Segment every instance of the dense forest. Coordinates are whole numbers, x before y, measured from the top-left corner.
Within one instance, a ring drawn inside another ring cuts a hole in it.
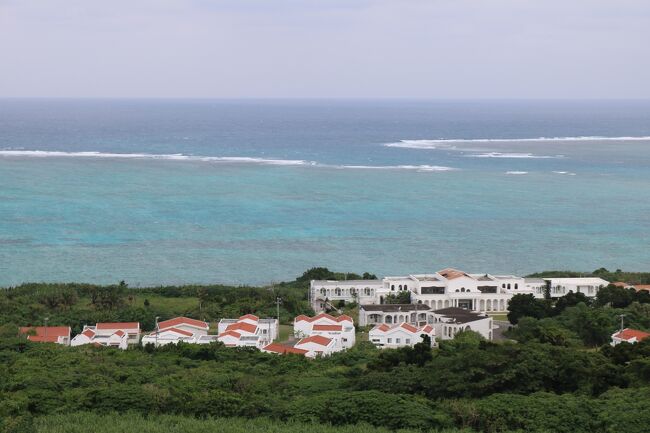
[[[15,334],[17,325],[41,324],[45,316],[53,324],[72,324],[75,328],[100,320],[141,320],[146,330],[157,315],[164,318],[182,314],[213,320],[245,313],[274,314],[276,296],[283,298],[281,317],[287,322],[298,312],[309,312],[305,293],[310,279],[329,271],[318,268],[291,282],[260,288],[209,286],[130,289],[124,283],[109,287],[73,284],[57,285],[31,284],[0,291],[0,431],[7,433],[156,432],[247,432],[386,433],[397,430],[463,432],[647,432],[650,419],[650,341],[609,347],[609,337],[618,327],[622,313],[627,325],[650,330],[650,299],[631,290],[611,286],[601,291],[593,301],[573,293],[553,301],[522,295],[514,297],[509,317],[514,326],[507,334],[510,341],[486,342],[473,332],[462,333],[433,350],[423,345],[395,350],[378,350],[361,338],[353,349],[327,358],[311,360],[295,355],[277,356],[250,349],[230,349],[219,344],[134,347],[125,351],[93,346],[70,347],[33,343]]]

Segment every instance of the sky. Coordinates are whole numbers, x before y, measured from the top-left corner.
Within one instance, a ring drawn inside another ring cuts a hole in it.
[[[85,97],[298,98],[433,98],[438,99],[515,98],[650,98],[650,0],[207,0],[0,0],[0,97]]]

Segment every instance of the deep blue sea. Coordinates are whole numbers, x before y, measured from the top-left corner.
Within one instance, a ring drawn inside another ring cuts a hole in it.
[[[312,266],[379,275],[431,272],[451,265],[471,272],[524,273],[551,269],[591,270],[601,267],[650,271],[650,101],[315,101],[119,100],[4,100],[0,100],[0,287],[28,281],[75,281],[110,283],[126,280],[131,286],[174,283],[225,283],[258,284],[291,279]]]

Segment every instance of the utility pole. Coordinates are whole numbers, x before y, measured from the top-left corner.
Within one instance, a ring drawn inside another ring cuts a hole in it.
[[[278,323],[279,325],[280,317],[280,305],[282,302],[282,298],[280,297],[276,297],[276,312]]]
[[[157,349],[158,345],[158,340],[159,326],[158,322],[159,320],[159,316],[156,316],[155,319],[155,331],[156,329],[155,338],[155,346]]]
[[[624,318],[626,315],[624,314],[620,314],[622,315],[619,315],[621,322],[620,326],[620,330],[621,332],[624,328]]]
[[[44,320],[45,324],[44,333],[44,337],[46,340],[47,336],[47,330],[49,319],[49,317],[45,317]]]

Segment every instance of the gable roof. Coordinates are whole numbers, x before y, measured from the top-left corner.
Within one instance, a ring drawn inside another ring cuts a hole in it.
[[[316,324],[311,328],[315,331],[342,331],[342,325],[324,325]]]
[[[254,321],[259,321],[259,317],[256,316],[252,314],[247,314],[242,316],[237,320],[246,320],[246,319]]]
[[[331,343],[332,339],[323,336],[315,335],[313,336],[307,337],[300,340],[296,345],[297,346],[309,343],[313,343],[322,346],[327,346]]]
[[[239,330],[254,334],[257,330],[257,326],[246,322],[237,322],[227,326],[226,331],[234,331]]]
[[[235,331],[231,330],[228,330],[218,335],[218,338],[226,337],[227,336],[231,336],[238,339],[241,337],[241,334]]]
[[[95,332],[90,329],[86,329],[80,334],[92,339],[95,335]]]
[[[206,322],[194,319],[185,317],[177,317],[158,323],[159,329],[169,328],[181,325],[185,325],[199,328],[208,330],[209,326]]]
[[[376,325],[371,331],[376,331],[384,333],[400,329],[402,329],[410,333],[415,334],[420,333],[418,332],[430,333],[433,331],[433,327],[429,325],[426,325],[421,328],[418,328],[410,324],[403,322],[403,323],[392,325],[392,326],[385,324]]]
[[[96,323],[96,329],[101,330],[124,329],[140,329],[140,325],[139,322],[107,322],[103,323]]]
[[[344,314],[337,317],[331,315],[326,313],[321,313],[313,317],[309,317],[305,315],[301,315],[297,316],[294,320],[296,322],[305,321],[310,323],[316,321],[320,319],[327,319],[339,323],[345,321],[354,322],[350,316]]]
[[[125,335],[124,331],[120,330],[117,331],[113,334],[116,335],[120,337],[124,336]]]
[[[650,333],[638,330],[627,328],[614,334],[612,337],[617,338],[628,341],[629,340],[636,339],[636,341],[641,341],[649,337],[650,337]]]
[[[171,332],[182,335],[187,336],[193,336],[194,334],[188,331],[172,327],[161,329],[157,332],[153,332],[148,335],[153,336],[157,334],[161,334],[165,332]]]
[[[263,348],[263,350],[276,353],[283,354],[290,353],[303,355],[309,352],[306,350],[297,348],[277,343],[271,343]]]
[[[47,338],[54,337],[54,342],[59,337],[68,337],[71,331],[70,327],[64,326],[53,326],[51,327],[38,326],[34,327],[22,327],[18,329],[21,334],[27,334],[33,331],[35,332],[35,335],[28,335],[28,339],[34,341],[38,341],[30,337],[36,337],[41,338],[47,336]]]

